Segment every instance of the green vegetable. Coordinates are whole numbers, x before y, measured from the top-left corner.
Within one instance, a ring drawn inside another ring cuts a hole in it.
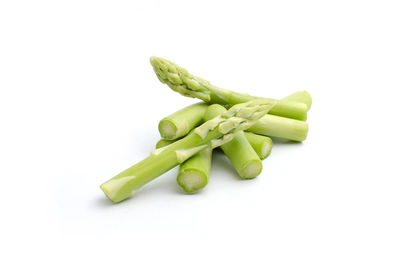
[[[205,148],[214,148],[222,145],[230,141],[234,137],[235,133],[247,129],[268,112],[276,102],[269,100],[255,100],[245,103],[236,105],[229,110],[214,118],[202,124],[185,137],[168,146],[153,151],[150,156],[102,184],[101,188],[109,199],[116,203],[131,197],[139,188],[164,173],[181,163]]]
[[[261,160],[248,141],[245,136],[243,132],[238,132],[232,140],[228,143],[221,146],[221,148],[232,164],[242,179],[250,179],[254,178],[260,174],[262,170],[262,164]]]
[[[177,176],[177,182],[183,191],[187,193],[192,194],[197,192],[207,185],[209,178],[212,156],[212,148],[206,148],[199,152],[182,163],[180,166],[179,172]],[[175,140],[160,139],[157,143],[156,146],[157,149],[167,146],[175,142]]]
[[[259,134],[287,139],[295,141],[302,141],[306,139],[308,131],[308,126],[306,122],[293,119],[286,118],[278,116],[267,114],[260,121],[256,123],[254,127],[250,128],[249,131]],[[185,117],[185,122],[180,122],[178,118],[174,123],[178,131],[188,131],[188,128],[192,129],[193,124],[198,124],[198,119],[197,115],[185,114],[188,108],[190,112],[192,106],[182,109],[177,112],[181,116]],[[158,142],[156,147],[158,148],[167,143],[163,139]],[[173,114],[162,120],[166,120],[168,117],[172,117],[176,114]],[[204,115],[203,108],[200,112]],[[191,126],[187,125],[191,123]]]
[[[212,156],[212,150],[209,146],[188,159],[180,165],[179,172],[177,178],[177,182],[178,184],[184,192],[192,194],[197,192],[206,186],[208,182],[210,172]]]
[[[244,135],[243,131],[241,131],[236,133],[234,137],[231,141],[220,146],[220,147],[231,162],[241,178],[245,179],[249,179],[254,178],[260,174],[262,169],[262,163],[259,156],[254,150]],[[211,119],[225,112],[226,110],[224,107],[218,104],[214,104],[209,106],[205,114],[204,119],[207,120]]]
[[[206,186],[208,182],[210,172],[212,156],[212,148],[206,148],[193,156],[189,158],[180,165],[179,171],[177,177],[177,182],[180,188],[186,193],[192,194],[197,192]],[[160,139],[157,143],[156,146],[157,149],[167,146],[175,142],[175,140]]]
[[[159,131],[162,138],[171,140],[179,138],[189,133],[189,131],[198,126],[202,121],[204,114],[207,109],[208,105],[203,103],[198,103],[189,106],[174,113],[162,119],[159,124]]]
[[[187,70],[167,60],[157,57],[151,57],[150,61],[157,76],[161,82],[166,84],[175,91],[185,96],[189,97],[198,98],[210,104],[220,104],[229,107],[239,103],[241,103],[258,98],[247,94],[243,94],[220,88],[214,86],[204,79],[191,75]],[[306,104],[289,101],[277,101],[277,104],[271,109],[269,113],[275,115],[294,119],[303,120],[307,120],[307,108]]]
[[[249,132],[244,132],[245,135],[250,144],[260,158],[262,160],[268,157],[271,151],[273,143],[272,144],[272,139],[266,136],[256,134]],[[156,143],[156,148],[161,148],[171,144],[176,141],[175,140],[171,140],[161,139]],[[189,160],[193,158],[193,157],[189,159]],[[186,160],[185,163],[187,162]]]
[[[305,90],[303,91],[299,91],[292,94],[280,100],[283,101],[288,101],[302,103],[307,105],[307,107],[308,111],[311,107],[312,102],[312,98],[310,94],[306,91]]]
[[[254,150],[260,158],[262,160],[268,157],[270,154],[272,147],[273,143],[271,138],[264,136],[248,132],[243,132],[246,137],[248,141]]]
[[[307,122],[267,114],[259,120],[253,125],[247,131],[262,135],[282,138],[300,142],[305,140],[307,136],[308,130],[308,126]]]

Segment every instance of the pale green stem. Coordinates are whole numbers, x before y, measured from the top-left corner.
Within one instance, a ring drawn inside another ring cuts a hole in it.
[[[109,199],[116,203],[126,199],[134,195],[137,190],[147,183],[176,166],[180,163],[177,156],[176,151],[181,150],[190,149],[203,144],[203,139],[195,133],[192,133],[184,138],[166,147],[162,152],[158,153],[153,152],[150,156],[119,174],[113,178],[104,183],[100,186]]]
[[[261,160],[248,141],[245,136],[243,132],[238,132],[234,138],[228,143],[221,146],[221,148],[232,164],[238,173],[241,178],[246,179],[250,179],[254,178],[260,174],[262,170],[262,164]]]
[[[267,114],[252,126],[247,131],[266,136],[276,137],[300,142],[305,140],[307,136],[308,132],[308,126],[307,122],[273,115]],[[169,144],[168,140],[160,139],[156,146],[158,148]]]
[[[243,132],[246,137],[248,141],[254,150],[260,158],[262,160],[268,157],[270,154],[272,147],[273,144],[272,139],[266,136],[256,134],[248,132]]]
[[[185,161],[180,166],[179,172],[177,176],[177,182],[183,191],[187,193],[192,194],[197,192],[207,185],[209,178],[212,156],[212,149],[208,147],[203,150],[199,152]],[[175,142],[175,140],[160,139],[157,143],[156,146],[157,149],[167,146]]]
[[[208,105],[204,103],[198,103],[189,106],[178,111],[162,119],[159,124],[159,130],[161,137],[170,140],[176,139],[186,135],[190,132],[189,131],[201,124],[203,117]]]
[[[254,150],[260,158],[262,160],[268,157],[271,151],[272,147],[272,141],[269,137],[252,133],[250,132],[246,132],[244,133],[247,139]],[[171,140],[161,139],[156,143],[156,148],[161,148],[171,144],[177,140]],[[188,162],[191,158],[186,161],[183,164]]]
[[[263,97],[256,97],[251,95],[239,93],[232,91],[220,88],[210,85],[209,89],[210,93],[210,100],[207,102],[210,104],[218,104],[230,107],[236,104],[242,103],[256,99],[260,99]],[[269,114],[290,118],[305,121],[307,120],[307,105],[301,102],[290,101],[286,101],[278,100],[273,108],[269,112]]]
[[[275,137],[287,139],[295,141],[303,141],[306,139],[308,131],[308,126],[307,122],[267,114],[259,120],[253,125],[247,131],[262,135]]]
[[[207,185],[209,178],[211,165],[212,155],[212,149],[209,147],[207,147],[190,158],[181,164],[180,167],[177,178],[177,182],[183,191],[190,194],[196,193]]]
[[[242,131],[237,133],[231,141],[220,146],[222,150],[228,158],[238,173],[241,178],[245,179],[249,179],[254,178],[260,174],[262,169],[262,163],[259,156],[254,150],[246,138]],[[206,120],[211,119],[225,112],[226,110],[224,107],[218,104],[215,104],[208,107],[204,119]]]

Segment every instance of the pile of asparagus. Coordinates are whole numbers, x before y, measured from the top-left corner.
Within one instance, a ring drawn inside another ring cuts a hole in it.
[[[282,138],[300,142],[306,139],[308,130],[307,113],[311,106],[312,100],[310,95],[305,91],[296,92],[280,100],[251,96],[216,87],[206,80],[192,75],[185,69],[167,60],[156,57],[151,57],[150,61],[157,76],[161,82],[166,84],[175,91],[185,96],[201,99],[204,103],[193,104],[162,119],[159,124],[159,129],[162,139],[157,142],[155,150],[145,159],[117,175],[100,186],[108,198],[115,203],[122,201],[132,196],[142,186],[176,166],[180,165],[177,182],[185,193],[196,193],[207,185],[209,178],[212,154],[212,150],[218,147],[224,152],[241,178],[246,179],[252,179],[259,175],[262,169],[262,160],[269,156],[272,146],[272,140],[267,136]]]

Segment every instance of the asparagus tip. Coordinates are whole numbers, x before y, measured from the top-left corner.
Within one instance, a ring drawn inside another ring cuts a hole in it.
[[[150,60],[151,65],[153,65],[155,61],[156,61],[158,57],[154,56],[152,56],[151,55]]]

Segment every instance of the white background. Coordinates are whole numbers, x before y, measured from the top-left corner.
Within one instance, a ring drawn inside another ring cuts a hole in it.
[[[400,1],[82,1],[13,1],[0,1],[0,196],[1,202],[0,235],[2,264],[347,264],[400,264],[399,96],[400,76]],[[163,117],[197,100],[180,96],[158,81],[149,63],[152,54],[169,59],[218,86],[265,97],[281,98],[297,90],[307,89],[314,98],[309,117],[310,132],[303,144],[276,143],[261,175],[255,180],[241,181],[222,154],[215,154],[209,186],[202,192],[191,196],[183,194],[175,184],[176,168],[144,187],[134,198],[113,206],[98,187],[101,183],[148,155],[158,139],[157,123]]]

